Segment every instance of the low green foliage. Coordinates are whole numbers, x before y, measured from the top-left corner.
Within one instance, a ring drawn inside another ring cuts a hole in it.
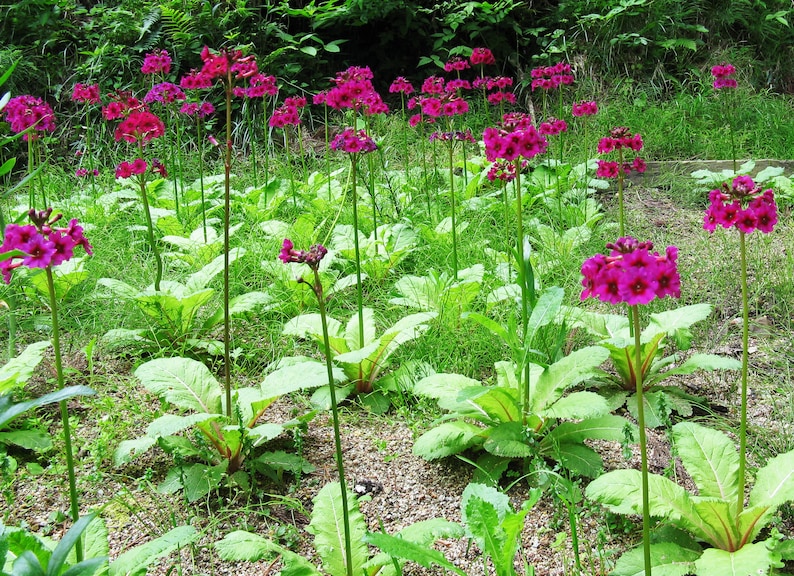
[[[781,554],[775,550],[776,540],[769,538],[755,544],[756,539],[781,505],[794,499],[794,451],[778,455],[757,471],[755,482],[745,506],[737,511],[739,457],[732,441],[721,432],[692,423],[678,423],[673,428],[673,437],[678,454],[698,489],[696,496],[665,477],[653,475],[649,479],[649,499],[651,516],[662,518],[690,534],[693,539],[683,545],[669,542],[652,545],[654,567],[666,573],[692,573],[702,576],[765,574],[773,567],[780,567]],[[623,514],[641,513],[640,473],[636,470],[616,470],[603,475],[589,484],[586,490],[587,497],[605,505],[610,511]],[[634,550],[618,563],[614,574],[621,576],[637,573],[638,555]],[[700,543],[707,543],[712,548],[700,549]]]

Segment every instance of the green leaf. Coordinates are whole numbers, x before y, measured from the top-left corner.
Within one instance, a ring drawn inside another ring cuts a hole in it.
[[[232,299],[229,304],[229,313],[231,317],[242,315],[259,309],[266,306],[270,309],[274,303],[274,297],[264,292],[253,291],[238,296]],[[224,314],[223,307],[221,307],[209,318],[203,323],[203,330],[207,331],[223,322]]]
[[[328,376],[326,363],[306,359],[301,362],[286,364],[278,368],[273,372],[266,376],[260,387],[264,396],[268,398],[276,398],[292,392],[328,385]],[[333,372],[336,383],[345,381],[345,374],[338,368],[334,368]]]
[[[521,410],[513,390],[501,387],[481,387],[480,389],[476,388],[470,389],[476,392],[474,396],[467,396],[467,403],[475,405],[486,415],[488,420],[498,423],[514,422],[521,419]]]
[[[282,560],[281,576],[321,576],[320,572],[304,557],[258,535],[243,531],[235,531],[228,534],[221,540],[215,543],[215,547],[221,559],[228,562],[248,561],[252,562],[267,558],[275,554],[280,555]]]
[[[350,541],[352,552],[352,566],[346,571],[345,540],[341,491],[339,482],[332,482],[324,486],[313,500],[314,505],[308,530],[315,536],[314,543],[315,549],[322,560],[326,572],[332,576],[343,576],[350,573],[360,575],[368,556],[367,547],[363,540],[366,531],[366,522],[358,507],[357,500],[351,491],[347,494]]]
[[[412,450],[414,454],[430,460],[444,457],[461,452],[473,446],[483,442],[483,429],[467,422],[460,421],[444,423],[422,434],[415,442]]]
[[[287,322],[283,329],[283,334],[304,338],[310,337],[321,343],[323,342],[322,321],[320,314],[305,314],[296,317]],[[347,341],[345,337],[343,324],[333,318],[327,317],[327,326],[332,353],[337,354],[348,351]]]
[[[741,362],[737,359],[710,354],[694,354],[683,363],[676,367],[659,374],[663,379],[673,375],[684,375],[693,373],[698,370],[714,371],[715,370],[741,370]]]
[[[724,434],[716,430],[692,423],[682,422],[673,426],[673,435],[679,456],[698,488],[700,496],[718,498],[732,502],[738,498],[738,480],[739,457],[733,442]]]
[[[466,574],[449,561],[438,551],[423,545],[412,542],[403,538],[382,533],[367,532],[363,540],[368,544],[377,547],[389,556],[414,562],[421,566],[429,569],[435,566],[462,576],[466,576]],[[383,566],[375,562],[375,566]],[[373,561],[367,564],[372,565]]]
[[[552,456],[562,464],[567,469],[580,476],[591,478],[597,477],[603,471],[603,462],[600,455],[592,449],[582,444],[576,444],[567,443],[558,445],[554,450]]]
[[[784,567],[778,555],[769,549],[765,542],[759,543],[748,543],[735,552],[729,552],[715,548],[706,549],[699,559],[695,561],[695,570],[698,576],[761,576],[769,574],[772,567]]]
[[[533,455],[534,451],[529,445],[525,436],[524,427],[521,422],[508,422],[498,425],[492,428],[487,431],[487,438],[482,447],[488,452],[496,456],[511,458],[526,458]]]
[[[196,292],[204,289],[211,280],[224,269],[225,265],[224,260],[224,255],[220,255],[197,272],[191,275],[185,283],[185,289],[190,293]],[[232,248],[229,252],[229,265],[246,253],[245,249],[239,248]]]
[[[566,389],[596,375],[598,366],[606,360],[610,353],[605,348],[598,346],[580,348],[544,369],[533,384],[529,408],[534,412],[539,412],[545,409],[558,400]]]
[[[656,576],[684,576],[694,571],[694,561],[700,556],[700,552],[668,542],[651,544],[651,565]],[[645,576],[645,568],[643,547],[641,546],[625,552],[616,563],[611,576]]]
[[[654,335],[663,333],[669,335],[676,343],[679,349],[684,350],[689,348],[691,338],[691,334],[688,329],[694,324],[707,318],[710,314],[712,309],[710,304],[702,303],[680,307],[669,311],[651,314],[648,327],[642,333],[643,341],[649,341]]]
[[[44,351],[51,345],[49,341],[42,341],[28,345],[19,355],[12,359],[0,368],[0,395],[8,391],[22,385],[30,379],[35,369],[42,360]]]
[[[611,415],[605,415],[600,417],[584,420],[580,422],[565,422],[560,424],[546,434],[542,442],[543,450],[548,450],[553,444],[580,443],[586,439],[610,440],[619,442],[625,440],[625,430],[628,425],[637,438],[637,428],[622,417]]]
[[[422,379],[417,382],[413,389],[414,394],[431,398],[438,400],[443,399],[450,399],[454,400],[462,390],[471,387],[482,387],[480,381],[457,374],[442,374],[433,374]]]
[[[0,445],[4,445],[12,444],[27,450],[46,451],[52,447],[52,438],[45,432],[40,430],[30,429],[20,429],[0,432]]]
[[[205,365],[198,361],[187,358],[178,357],[157,359],[147,362],[136,369],[134,374],[148,390],[170,403],[183,409],[216,414],[221,414],[221,395],[222,390],[220,385]]]
[[[168,494],[183,489],[188,502],[193,502],[205,496],[212,490],[217,488],[220,484],[229,461],[225,461],[215,466],[198,463],[184,466],[178,466],[170,469],[166,477],[157,488],[158,492]]]
[[[609,413],[610,409],[608,402],[600,395],[593,392],[585,391],[579,391],[567,395],[551,405],[548,409],[541,411],[540,415],[546,417],[560,419],[579,419],[595,417]]]
[[[64,388],[27,401],[16,403],[12,403],[11,394],[0,395],[0,429],[4,428],[14,419],[30,409],[35,408],[49,404],[61,402],[77,396],[84,396],[96,394],[94,390],[86,386],[69,386]]]
[[[754,486],[749,495],[749,506],[759,505],[777,507],[786,502],[794,500],[794,450],[777,456],[769,461],[765,466],[758,470]]]
[[[89,514],[78,519],[72,526],[58,543],[54,549],[47,565],[46,576],[57,576],[61,574],[66,564],[68,555],[79,539],[84,531],[95,518],[97,514]],[[87,576],[93,573],[105,560],[104,558],[98,558],[98,563],[90,570],[91,564],[87,564],[83,570],[74,572],[74,574],[83,574]],[[71,568],[77,568],[76,565]]]
[[[564,289],[557,287],[551,287],[544,290],[531,312],[528,322],[526,336],[524,340],[525,346],[529,347],[534,341],[535,336],[542,327],[547,325],[555,319],[559,313],[564,295]]]
[[[145,574],[148,566],[158,559],[194,542],[202,535],[191,526],[177,526],[166,533],[149,542],[135,547],[126,551],[110,564],[109,576],[136,576]]]

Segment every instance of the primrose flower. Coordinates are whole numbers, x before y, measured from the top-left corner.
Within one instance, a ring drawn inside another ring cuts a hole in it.
[[[512,114],[504,114],[502,128],[489,127],[484,130],[483,137],[485,148],[486,159],[492,162],[499,160],[512,161],[520,157],[529,159],[546,151],[548,143],[545,137],[536,130],[529,119],[523,116]]]
[[[565,121],[554,118],[550,118],[545,122],[541,123],[538,129],[540,134],[547,135],[558,135],[563,132],[566,132],[568,127]]]
[[[23,135],[23,140],[27,141],[29,136],[36,140],[38,132],[55,130],[54,114],[51,106],[39,98],[28,95],[22,95],[10,99],[5,106],[5,117],[13,132],[20,133],[30,130],[31,131]]]
[[[357,67],[353,66],[337,74],[333,81],[335,85],[327,91],[323,103],[334,109],[350,108],[356,110],[362,110],[365,115],[379,114],[388,112],[388,107],[383,101],[381,97],[372,84],[373,75],[369,67]]]
[[[491,65],[496,63],[492,52],[487,48],[481,47],[477,47],[472,50],[470,58],[470,63],[473,65]]]
[[[714,79],[713,84],[714,89],[737,88],[737,82],[733,77],[736,71],[735,67],[733,65],[724,63],[712,67],[711,73]]]
[[[458,72],[463,71],[470,68],[470,65],[468,61],[460,57],[455,56],[445,63],[444,68],[445,72]]]
[[[144,74],[161,74],[165,75],[170,72],[172,60],[167,51],[158,49],[153,52],[146,55],[142,66],[141,71]]]
[[[212,87],[213,83],[213,78],[206,74],[204,74],[200,71],[194,69],[180,79],[180,87],[184,89],[207,89]]]
[[[90,104],[98,104],[100,100],[99,84],[87,85],[76,83],[73,88],[71,99],[75,102]]]
[[[570,64],[560,62],[553,66],[541,67],[536,68],[531,71],[531,90],[540,89],[548,91],[555,89],[562,85],[568,85],[573,84],[574,80]]]
[[[640,151],[643,147],[643,141],[640,134],[635,134],[632,136],[630,130],[625,127],[618,127],[610,130],[610,136],[602,138],[598,143],[597,150],[599,154],[607,154],[616,150],[620,151],[621,159],[624,150]],[[622,163],[599,160],[596,175],[601,178],[617,178],[621,173],[628,174],[632,171],[643,173],[646,169],[646,164],[644,160],[636,156],[631,163],[625,162]]]
[[[592,296],[609,303],[616,304],[623,302],[631,306],[648,303],[655,298],[662,298],[666,296],[680,297],[680,278],[676,264],[678,251],[675,246],[668,246],[663,256],[656,252],[651,252],[653,244],[649,242],[641,242],[631,237],[623,237],[612,243],[607,244],[609,255],[597,254],[584,262],[581,269],[583,277],[582,284],[584,288],[581,294],[581,301]]]
[[[596,101],[581,101],[583,102],[574,103],[572,106],[572,115],[575,117],[589,116],[594,115],[598,113],[598,107]]]
[[[320,262],[328,252],[326,248],[321,244],[312,245],[308,251],[300,250],[295,250],[292,241],[285,238],[283,242],[281,250],[279,254],[279,259],[284,263],[304,263],[314,270],[318,270]]]
[[[153,139],[163,136],[165,129],[163,121],[153,113],[143,110],[138,110],[130,113],[120,124],[116,129],[114,135],[116,141],[124,140],[131,143],[147,143]]]
[[[182,105],[180,109],[180,113],[190,116],[196,116],[202,119],[215,113],[215,107],[209,102],[203,101],[201,102],[187,102]]]
[[[158,102],[162,104],[170,104],[179,101],[184,101],[186,98],[184,91],[178,86],[172,83],[165,82],[155,85],[144,97],[144,102],[147,103]]]
[[[764,233],[770,233],[778,221],[777,210],[773,190],[769,189],[762,191],[749,176],[737,176],[732,182],[730,186],[725,182],[721,189],[712,190],[709,194],[710,204],[704,215],[704,229],[713,233],[718,225],[726,229],[735,227],[745,234],[751,233],[755,230],[759,230]]]
[[[83,234],[83,229],[74,218],[65,228],[52,228],[54,224],[62,218],[61,213],[50,219],[52,208],[42,211],[30,210],[29,215],[34,224],[30,225],[9,224],[5,229],[3,242],[0,246],[0,271],[6,284],[10,283],[12,270],[21,266],[32,268],[45,268],[58,265],[72,258],[75,247],[81,246],[87,254],[92,255],[92,247]],[[24,252],[24,256],[8,258],[4,254],[14,250]]]
[[[258,73],[249,78],[249,87],[245,89],[245,96],[249,98],[261,98],[267,96],[276,96],[278,93],[278,89],[275,76]]]
[[[212,80],[216,78],[225,77],[230,71],[235,79],[241,79],[250,78],[258,74],[258,68],[255,59],[252,55],[244,56],[241,50],[222,49],[219,53],[214,53],[205,45],[200,54],[203,64],[200,74]]]
[[[351,154],[362,153],[368,153],[377,150],[377,145],[373,139],[363,130],[356,131],[351,128],[347,128],[341,133],[336,135],[330,143],[331,150],[340,150]]]
[[[146,161],[141,158],[137,158],[131,163],[123,161],[116,167],[115,174],[115,178],[128,178],[134,175],[144,174],[148,167]]]
[[[408,95],[414,92],[415,90],[412,84],[404,77],[400,76],[395,79],[390,86],[389,91],[391,93],[402,93]]]
[[[143,106],[139,100],[133,97],[131,92],[127,91],[116,91],[108,96],[112,99],[107,105],[102,108],[102,115],[105,120],[114,120],[123,118],[133,111],[143,109]]]

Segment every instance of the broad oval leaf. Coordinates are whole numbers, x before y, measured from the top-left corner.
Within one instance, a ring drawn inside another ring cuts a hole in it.
[[[363,567],[368,558],[368,550],[364,539],[367,529],[366,522],[358,507],[357,500],[351,491],[347,493],[348,510],[344,511],[340,483],[332,482],[325,485],[318,493],[313,500],[314,505],[308,530],[314,535],[314,546],[323,563],[326,572],[333,576],[348,574],[362,574]],[[352,566],[347,570],[345,547],[344,514],[347,513],[349,529],[350,544],[352,551]]]
[[[758,543],[748,543],[735,552],[730,552],[715,548],[706,549],[701,556],[695,563],[695,571],[698,576],[763,576],[769,574],[772,567],[783,567],[779,554],[770,550],[764,542]]]
[[[166,555],[197,540],[202,535],[191,526],[182,525],[172,529],[155,539],[126,551],[110,564],[109,571],[109,576],[125,576],[133,574],[146,574],[145,568],[161,557]]]
[[[215,543],[215,548],[220,558],[226,562],[245,561],[255,561],[267,558],[274,555],[280,555],[283,563],[281,571],[282,576],[320,576],[320,572],[304,557],[256,534],[238,530],[228,534],[221,540]]]
[[[776,507],[786,502],[794,500],[794,450],[775,457],[757,472],[755,484],[749,496],[749,502],[750,506],[760,505]]]
[[[739,456],[733,443],[727,436],[716,430],[688,422],[683,422],[673,426],[673,434],[678,452],[682,462],[697,486],[701,496],[719,498],[732,502],[738,498],[738,480]]]
[[[217,381],[206,366],[200,362],[187,358],[178,357],[158,359],[144,363],[135,371],[135,375],[148,390],[180,408],[200,412],[217,414],[221,413],[221,387]]]
[[[472,424],[462,421],[453,421],[444,423],[426,432],[415,441],[413,448],[413,453],[426,459],[431,460],[456,454],[484,441],[483,434],[484,430]]]
[[[656,576],[684,576],[693,572],[694,568],[694,562],[700,556],[700,552],[668,542],[651,544],[651,565]],[[613,576],[645,576],[644,548],[641,546],[625,552],[618,560],[611,574]]]

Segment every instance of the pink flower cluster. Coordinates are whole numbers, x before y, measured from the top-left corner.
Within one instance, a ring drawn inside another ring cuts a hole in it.
[[[276,96],[278,92],[277,82],[275,76],[258,73],[249,78],[249,86],[246,88],[240,88],[236,95],[241,95],[250,98],[262,98],[266,96]]]
[[[190,116],[198,116],[198,118],[204,118],[215,113],[215,107],[209,102],[203,101],[201,102],[187,102],[182,105],[180,109],[180,113]]]
[[[512,161],[521,157],[529,159],[546,151],[548,143],[544,136],[539,133],[534,126],[529,116],[517,114],[504,114],[502,128],[490,127],[486,128],[483,133],[483,138],[487,160],[492,162],[500,160]]]
[[[492,52],[488,48],[480,47],[475,47],[472,51],[470,58],[470,63],[473,65],[491,65],[496,63],[495,59]]]
[[[630,130],[625,127],[618,127],[610,130],[610,136],[602,138],[598,143],[597,150],[599,154],[607,154],[616,150],[628,149],[637,152],[643,148],[643,142],[640,134],[635,134],[632,136]],[[599,160],[596,175],[600,178],[617,178],[622,173],[629,174],[632,170],[639,173],[645,172],[646,168],[646,164],[644,160],[636,156],[631,163],[627,162],[619,163],[619,162]]]
[[[571,85],[574,81],[574,77],[571,72],[571,65],[562,61],[553,66],[535,68],[531,72],[531,90],[533,91],[537,88],[548,91],[558,88],[561,85]]]
[[[572,115],[575,117],[589,116],[594,115],[598,113],[598,107],[596,101],[581,101],[583,102],[574,103],[572,106]]]
[[[368,153],[377,150],[377,145],[373,139],[363,130],[356,131],[351,128],[347,128],[341,133],[336,135],[331,142],[329,147],[333,150],[342,151],[353,154],[360,153]]]
[[[462,58],[456,56],[451,58],[445,63],[444,68],[445,72],[460,72],[470,68],[470,65],[468,61]]]
[[[98,84],[86,85],[80,83],[76,83],[73,88],[72,96],[71,97],[72,101],[89,104],[96,104],[100,103],[100,93]]]
[[[123,118],[133,111],[143,109],[143,104],[137,98],[133,97],[131,92],[127,91],[117,91],[108,96],[112,99],[107,105],[102,108],[102,115],[105,120],[114,120]]]
[[[153,52],[148,54],[144,57],[144,61],[141,70],[142,74],[161,74],[165,75],[169,73],[171,68],[172,60],[167,51],[158,49]]]
[[[52,107],[41,99],[30,95],[20,95],[9,100],[5,108],[5,118],[13,132],[20,133],[30,130],[32,131],[23,135],[23,140],[27,141],[29,136],[36,140],[39,131],[55,131],[55,118]]]
[[[318,270],[320,262],[328,252],[326,248],[321,244],[312,245],[308,251],[302,250],[295,250],[292,241],[285,238],[283,242],[281,250],[279,254],[279,259],[284,263],[305,263],[310,266],[313,270]]]
[[[514,162],[498,161],[493,163],[486,176],[488,180],[492,182],[498,179],[507,182],[513,181],[516,176],[516,167]],[[522,163],[522,170],[528,162],[524,161]]]
[[[305,97],[287,97],[282,105],[276,109],[269,120],[269,126],[273,127],[282,128],[288,125],[296,125],[300,124],[300,114],[299,109],[305,107],[307,102]]]
[[[712,190],[709,194],[710,204],[706,211],[704,219],[704,229],[713,232],[718,225],[727,228],[735,227],[747,235],[757,229],[764,233],[771,233],[778,220],[774,193],[770,188],[762,192],[750,176],[738,176],[733,181],[730,187],[724,183],[722,189]]]
[[[84,178],[90,176],[98,177],[100,171],[97,169],[90,170],[86,168],[82,167],[75,170],[75,176],[79,178]]]
[[[184,101],[186,98],[185,92],[178,86],[172,83],[166,82],[155,85],[144,97],[144,101],[146,104],[156,102],[163,104],[170,104],[179,101]]]
[[[713,86],[716,89],[733,88],[737,88],[737,81],[732,77],[736,71],[735,67],[732,65],[723,63],[723,64],[712,66],[711,73],[714,79]]]
[[[213,83],[213,78],[194,69],[180,79],[180,87],[187,90],[208,89],[212,87]]]
[[[131,163],[123,161],[116,167],[115,174],[115,178],[128,178],[134,175],[144,174],[148,167],[147,162],[141,158],[137,158]]]
[[[647,242],[641,242],[631,237],[623,237],[612,243],[607,244],[610,255],[597,254],[584,262],[581,269],[583,277],[581,299],[593,296],[605,302],[616,304],[623,302],[631,306],[648,303],[655,298],[662,298],[669,295],[676,298],[680,297],[680,277],[676,265],[678,251],[675,246],[668,246],[663,256],[656,252],[651,253],[654,244]]]
[[[372,84],[373,75],[370,67],[362,67],[352,66],[336,75],[333,81],[335,85],[327,91],[316,95],[314,99],[314,104],[325,104],[334,109],[340,109],[349,108],[357,111],[361,110],[365,115],[383,114],[388,112],[388,107],[383,101],[381,97]]]
[[[137,110],[130,113],[119,125],[116,129],[114,135],[116,141],[124,140],[130,143],[137,143],[146,144],[154,138],[161,137],[165,131],[165,126],[161,119],[154,114],[145,110]]]
[[[200,54],[203,64],[200,74],[210,79],[223,78],[231,71],[233,78],[238,80],[253,77],[258,73],[258,67],[255,59],[252,55],[244,56],[241,50],[235,50],[223,49],[217,53],[212,52],[208,46],[204,46]],[[199,82],[206,83],[206,78]]]
[[[404,77],[400,76],[395,79],[390,86],[389,91],[391,93],[401,93],[407,95],[412,94],[415,90],[412,84]]]
[[[428,137],[431,142],[435,140],[444,141],[460,141],[473,143],[476,142],[471,130],[467,129],[463,131],[435,132]]]
[[[55,228],[51,227],[63,216],[59,214],[50,220],[52,208],[38,212],[32,209],[29,214],[34,225],[9,224],[5,230],[3,243],[0,247],[0,271],[6,284],[10,283],[12,270],[21,266],[32,268],[45,268],[58,265],[72,258],[76,247],[81,245],[87,254],[92,255],[92,247],[84,236],[82,228],[76,219],[72,219],[66,228]],[[25,254],[21,257],[4,257],[4,254],[17,249]]]
[[[539,129],[540,134],[551,136],[560,134],[567,131],[568,125],[564,120],[558,119],[552,117],[540,124]]]

